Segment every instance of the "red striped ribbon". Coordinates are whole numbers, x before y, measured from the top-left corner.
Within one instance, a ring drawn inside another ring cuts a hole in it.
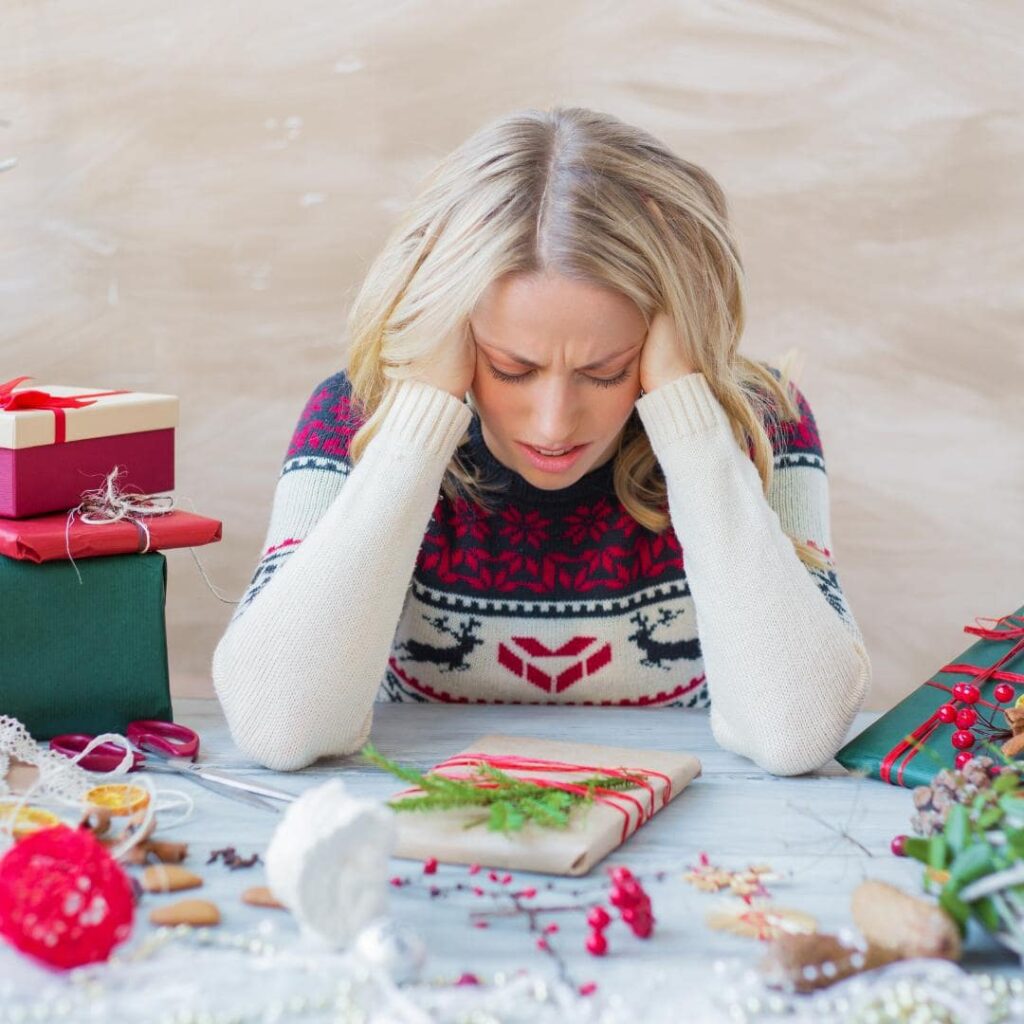
[[[665,784],[661,804],[663,808],[671,797],[671,778],[664,773],[644,768],[628,770],[576,764],[544,759],[470,752],[454,756],[438,764],[431,772],[456,781],[474,780],[481,789],[498,788],[496,782],[480,778],[475,770],[465,774],[452,774],[448,769],[455,768],[477,769],[484,764],[505,772],[520,781],[528,781],[540,788],[549,788],[582,795],[592,792],[596,800],[617,810],[624,818],[620,843],[656,812],[654,786],[645,780],[637,781],[637,788],[643,789],[647,795],[647,808],[634,796],[620,790],[598,787],[592,788],[564,780],[526,778],[515,773],[550,772],[601,774],[616,778],[634,778],[638,775],[659,777]],[[636,824],[632,827],[631,805],[637,812]],[[399,795],[418,791],[418,786]]]

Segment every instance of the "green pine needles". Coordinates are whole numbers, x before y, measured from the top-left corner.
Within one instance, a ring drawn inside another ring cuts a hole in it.
[[[624,776],[592,775],[573,784],[584,787],[586,793],[570,792],[519,780],[492,766],[481,764],[471,778],[462,780],[449,779],[439,775],[423,774],[384,757],[369,743],[360,752],[367,760],[400,779],[423,790],[425,795],[397,798],[387,804],[397,812],[445,810],[479,806],[484,813],[467,823],[467,829],[484,823],[489,830],[507,833],[521,831],[529,821],[540,827],[565,829],[569,824],[571,812],[576,807],[592,804],[597,789],[620,791],[637,788],[646,782],[646,776],[638,773]]]

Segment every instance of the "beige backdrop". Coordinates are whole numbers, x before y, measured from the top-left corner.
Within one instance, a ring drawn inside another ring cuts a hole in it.
[[[241,595],[258,555],[276,474],[293,424],[312,385],[341,365],[347,304],[397,212],[432,163],[486,120],[515,108],[563,103],[595,106],[643,126],[716,175],[730,196],[751,282],[748,353],[768,358],[796,345],[805,355],[802,384],[819,417],[832,483],[834,543],[842,579],[867,638],[875,669],[874,708],[889,705],[966,644],[960,628],[976,615],[1000,615],[1024,604],[1024,442],[1022,337],[1022,13],[1016,3],[781,0],[743,3],[453,2],[118,0],[5,0],[0,18],[0,379],[24,373],[48,383],[170,391],[182,397],[177,494],[225,523],[224,543],[200,552],[212,579],[231,596]],[[173,552],[167,605],[176,692],[208,692],[208,659],[231,610],[209,594],[187,552]]]

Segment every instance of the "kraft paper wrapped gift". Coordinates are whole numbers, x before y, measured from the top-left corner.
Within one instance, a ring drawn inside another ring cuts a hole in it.
[[[475,864],[492,868],[574,876],[586,874],[684,789],[701,771],[700,761],[692,754],[594,745],[494,734],[477,739],[470,747],[432,769],[452,777],[465,777],[474,770],[464,759],[512,757],[534,763],[533,769],[509,767],[504,760],[495,765],[517,778],[573,782],[587,776],[621,770],[646,775],[651,791],[641,788],[608,792],[606,798],[573,810],[567,829],[540,827],[529,821],[522,830],[506,833],[488,830],[484,824],[466,828],[468,822],[480,818],[480,807],[396,813],[398,832],[395,857],[422,860],[432,857],[444,863]]]
[[[0,714],[18,718],[38,740],[64,733],[123,732],[131,719],[171,719],[164,609],[166,564],[163,554],[152,554],[90,558],[77,563],[81,584],[70,561],[36,564],[0,556]]]
[[[67,513],[60,513],[24,519],[0,519],[0,555],[37,563],[67,559],[69,554],[75,559],[199,546],[220,541],[223,526],[218,520],[180,510],[175,510],[158,515],[144,515],[108,523],[86,523],[75,517],[69,526]]]
[[[978,619],[978,624],[965,626],[964,631],[980,639],[844,746],[836,755],[836,760],[845,767],[897,786],[912,787],[928,784],[940,769],[953,769],[959,749],[952,742],[954,734],[964,728],[955,722],[943,722],[939,709],[946,705],[975,711],[976,719],[968,728],[974,739],[968,751],[1000,759],[998,748],[995,755],[982,744],[989,741],[999,748],[1012,735],[1005,712],[1024,696],[1024,607],[1013,614],[997,619]],[[977,686],[979,700],[972,702],[958,699],[954,688],[962,683]],[[1009,700],[997,700],[996,689],[1006,687],[1001,693]]]
[[[174,450],[179,401],[175,396],[140,392],[125,392],[50,385],[30,387],[21,383],[29,378],[18,378],[0,384],[0,517],[19,518],[69,509],[77,505],[83,491],[100,486],[114,466],[121,466],[120,485],[141,493],[157,493],[174,488]]]

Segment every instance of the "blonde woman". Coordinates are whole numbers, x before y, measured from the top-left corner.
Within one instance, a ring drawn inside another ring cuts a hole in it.
[[[240,749],[266,766],[286,771],[357,750],[369,736],[375,700],[705,708],[718,744],[781,776],[812,771],[833,757],[869,687],[870,661],[831,562],[827,476],[812,412],[795,386],[737,351],[744,324],[743,272],[721,189],[706,171],[678,157],[649,134],[605,114],[577,107],[515,113],[485,127],[440,163],[375,260],[350,311],[347,368],[317,386],[300,418],[278,482],[266,545],[251,586],[215,652],[212,678]]]

